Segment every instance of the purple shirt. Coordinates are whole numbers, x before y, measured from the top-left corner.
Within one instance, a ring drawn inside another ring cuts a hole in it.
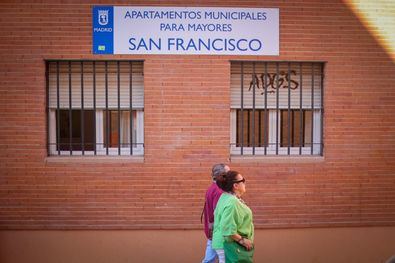
[[[204,214],[204,230],[207,238],[210,239],[212,238],[212,230],[214,219],[214,211],[218,201],[220,197],[223,192],[217,185],[214,181],[211,186],[208,189],[206,193],[205,199]]]

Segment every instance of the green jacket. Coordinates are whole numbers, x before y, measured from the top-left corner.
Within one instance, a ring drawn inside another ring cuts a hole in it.
[[[218,201],[216,208],[214,212],[214,222],[212,244],[213,249],[223,249],[223,243],[226,242],[232,241],[229,236],[236,234],[238,234],[252,241],[254,237],[254,228],[252,220],[252,211],[243,201],[239,199],[234,195],[227,193],[223,193]]]

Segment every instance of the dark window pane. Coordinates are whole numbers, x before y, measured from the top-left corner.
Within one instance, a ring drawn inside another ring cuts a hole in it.
[[[311,134],[312,110],[304,110],[300,111],[299,109],[292,109],[288,114],[288,110],[281,110],[281,139],[280,143],[281,147],[307,147],[310,143]],[[290,134],[287,132],[290,131]]]
[[[57,150],[60,148],[61,151],[70,151],[70,121],[69,110],[59,110],[59,123],[60,127],[58,127],[60,132],[59,144]],[[94,147],[94,110],[84,110],[84,150],[92,151]],[[73,151],[82,151],[81,120],[81,110],[72,110],[72,131],[71,142]],[[58,116],[56,113],[56,118]]]
[[[254,117],[253,110],[249,109],[244,109],[243,112],[243,123],[242,120],[242,114],[241,110],[237,110],[237,129],[236,142],[237,140],[236,146],[239,147],[243,144],[243,147],[253,147],[251,146],[260,147],[264,147],[265,145],[264,130],[267,125],[265,125],[265,110],[255,109],[255,115]],[[254,143],[253,140],[253,135],[254,137]],[[253,126],[255,128],[253,131]],[[243,134],[241,133],[243,129]],[[255,124],[253,125],[253,121]]]

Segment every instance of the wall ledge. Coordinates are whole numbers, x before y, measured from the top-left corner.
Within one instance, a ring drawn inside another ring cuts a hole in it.
[[[45,160],[44,160],[46,164],[67,163],[99,163],[97,164],[106,163],[144,163],[144,156],[50,156],[45,158]]]
[[[325,157],[321,156],[247,156],[235,155],[231,155],[230,159],[231,163],[286,163],[290,164],[309,163],[320,163],[325,162]]]

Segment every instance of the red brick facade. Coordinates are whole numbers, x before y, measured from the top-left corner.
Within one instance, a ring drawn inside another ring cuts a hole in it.
[[[165,5],[182,6],[277,7],[280,11],[280,57],[190,55],[104,56],[92,55],[92,6],[97,4],[122,5],[120,1],[101,1],[90,4],[73,1],[58,3],[6,3],[0,3],[2,35],[0,39],[0,195],[0,229],[201,229],[200,217],[204,193],[210,182],[210,168],[215,163],[224,161],[247,178],[246,201],[253,210],[256,228],[363,226],[395,226],[395,67],[391,58],[343,2],[301,1],[297,2],[259,1],[197,1],[193,2],[167,1]],[[144,134],[145,152],[143,160],[132,157],[47,157],[45,59],[144,59]],[[229,149],[230,137],[230,60],[325,61],[324,98],[324,157],[231,157]],[[143,1],[129,1],[127,5],[148,5]],[[148,4],[160,6],[164,1],[155,1]]]

